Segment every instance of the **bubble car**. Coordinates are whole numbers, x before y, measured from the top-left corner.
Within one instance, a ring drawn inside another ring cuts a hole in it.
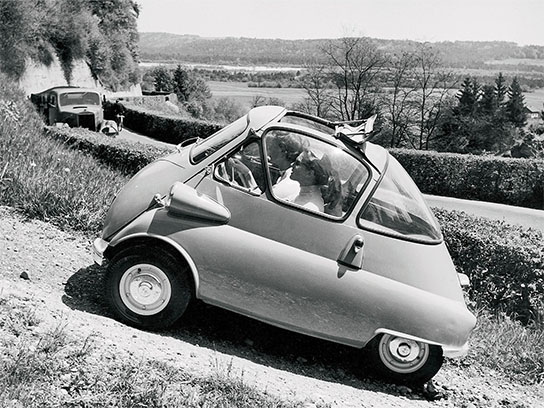
[[[117,319],[142,329],[161,329],[171,326],[183,315],[192,298],[289,330],[366,350],[377,372],[393,382],[426,382],[440,369],[444,357],[464,356],[468,349],[468,338],[477,321],[466,307],[460,282],[466,277],[457,274],[437,222],[412,179],[387,150],[368,141],[375,117],[356,123],[335,122],[274,106],[253,108],[248,114],[208,137],[180,145],[177,153],[158,159],[137,173],[117,194],[107,214],[101,237],[93,241],[94,262],[107,265],[106,296]]]

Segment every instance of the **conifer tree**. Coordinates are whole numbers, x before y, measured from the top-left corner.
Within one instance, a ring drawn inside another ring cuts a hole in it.
[[[489,117],[494,117],[497,111],[497,102],[496,97],[495,90],[494,86],[490,85],[484,85],[482,88],[482,92],[481,97],[478,104],[479,106],[479,110],[480,114]]]
[[[521,87],[516,76],[514,78],[508,90],[508,100],[505,106],[507,118],[514,126],[520,128],[524,126],[527,122],[526,113],[526,107],[523,96]]]
[[[186,71],[179,65],[178,65],[174,71],[173,76],[173,91],[177,96],[179,102],[186,102],[189,98],[189,77]]]
[[[497,108],[500,108],[504,104],[507,93],[507,88],[505,79],[501,72],[500,72],[497,77],[495,81],[495,92],[496,98]]]
[[[461,86],[460,92],[457,96],[458,100],[458,114],[465,116],[475,116],[477,109],[477,103],[480,95],[480,87],[476,80],[469,77],[466,77]]]

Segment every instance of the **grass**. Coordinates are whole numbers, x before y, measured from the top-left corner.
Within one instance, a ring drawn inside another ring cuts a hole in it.
[[[503,314],[493,314],[483,311],[477,315],[478,321],[477,325],[471,336],[469,355],[460,363],[467,364],[480,365],[492,369],[513,381],[522,384],[544,384],[544,325],[540,323],[535,323],[525,326]]]
[[[288,408],[301,406],[302,402],[287,402],[263,393],[245,384],[242,376],[235,376],[230,368],[216,364],[215,374],[205,378],[200,378],[162,362],[142,359],[103,349],[92,336],[82,339],[70,337],[67,323],[60,323],[52,327],[43,327],[45,323],[36,318],[35,305],[27,299],[23,299],[13,296],[0,298],[0,407],[162,407],[239,407]]]

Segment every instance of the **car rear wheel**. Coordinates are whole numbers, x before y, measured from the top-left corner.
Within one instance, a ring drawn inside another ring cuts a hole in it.
[[[370,344],[370,350],[373,370],[375,370],[376,374],[385,380],[390,382],[404,384],[422,384],[432,379],[439,370],[443,361],[443,353],[441,347],[388,334],[383,334],[374,339]]]
[[[161,329],[169,327],[183,315],[192,297],[191,282],[186,265],[180,262],[173,256],[161,248],[139,247],[122,251],[113,258],[108,267],[106,282],[106,297],[116,317],[123,322],[136,327],[146,329]]]

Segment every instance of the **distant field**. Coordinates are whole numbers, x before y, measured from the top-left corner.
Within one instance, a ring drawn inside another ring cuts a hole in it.
[[[544,110],[544,88],[540,88],[532,92],[524,93],[525,101],[527,107],[533,110],[540,111]]]
[[[255,96],[259,95],[267,98],[272,97],[281,99],[288,108],[296,103],[301,102],[306,96],[306,90],[299,88],[249,88],[245,82],[231,82],[209,81],[208,84],[214,97],[228,97],[235,100],[243,106],[248,109],[252,106],[252,101]],[[530,109],[540,111],[544,109],[544,87],[531,92],[524,93],[526,104]]]
[[[209,81],[207,82],[214,97],[227,97],[233,99],[246,108],[251,108],[253,99],[257,96],[261,96],[265,98],[278,98],[282,100],[285,106],[289,107],[294,104],[302,101],[306,95],[306,91],[304,89],[296,88],[251,88],[247,86],[247,83],[241,82],[231,82]]]
[[[509,58],[511,59],[487,61],[489,62],[486,63],[497,65],[495,64],[503,65],[501,64],[512,65],[527,65],[544,66],[544,59],[540,59],[518,58]]]

